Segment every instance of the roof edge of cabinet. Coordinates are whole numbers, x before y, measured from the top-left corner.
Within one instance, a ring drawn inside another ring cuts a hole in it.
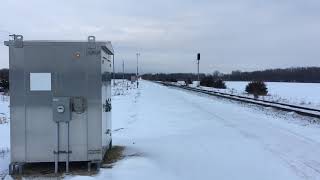
[[[59,44],[64,45],[71,45],[77,43],[93,43],[96,45],[100,46],[105,52],[109,54],[114,55],[114,50],[112,46],[111,41],[95,41],[95,37],[94,36],[90,36],[88,37],[88,41],[70,40],[23,40],[23,36],[19,35],[15,35],[14,34],[13,39],[14,40],[4,41],[4,45],[7,46],[13,46],[17,48],[22,48],[23,46],[34,45],[38,45],[42,46],[51,45],[55,44],[55,45]]]

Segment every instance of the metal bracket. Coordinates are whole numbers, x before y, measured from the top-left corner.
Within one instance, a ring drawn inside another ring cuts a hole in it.
[[[13,35],[8,35],[14,39],[8,40],[10,41],[6,41],[5,40],[4,45],[8,46],[12,46],[16,48],[23,48],[23,36],[21,35],[11,34]]]
[[[99,54],[100,52],[97,48],[95,38],[95,36],[88,36],[88,40],[87,53],[88,55],[92,55]]]
[[[95,49],[96,48],[95,43],[95,36],[88,36],[88,48]]]
[[[72,151],[67,151],[69,152],[65,151],[60,151],[56,152],[58,151],[53,151],[54,154],[72,154]]]
[[[95,149],[97,150],[88,150],[88,152],[86,153],[91,154],[101,154],[101,150],[99,149]]]
[[[110,134],[111,136],[111,129],[106,129],[108,130],[104,133],[106,134]]]
[[[14,46],[17,48],[23,48],[23,36],[21,35],[14,35]]]

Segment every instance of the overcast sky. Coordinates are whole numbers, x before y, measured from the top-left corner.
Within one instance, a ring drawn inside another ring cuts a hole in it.
[[[160,0],[156,1],[150,0],[115,0],[111,1],[103,0],[19,0],[1,0],[0,9],[0,41],[7,40],[7,31],[23,35],[24,39],[75,40],[85,40],[88,35],[95,35],[97,40],[111,40],[115,50],[116,70],[120,71],[123,59],[126,64],[126,71],[134,72],[135,57],[136,52],[140,52],[140,69],[142,73],[155,72],[196,72],[196,53],[201,52],[200,68],[202,72],[210,73],[216,70],[227,73],[233,70],[251,71],[259,69],[292,67],[299,66],[320,66],[320,0],[196,0]],[[8,47],[0,45],[0,68],[8,67]]]

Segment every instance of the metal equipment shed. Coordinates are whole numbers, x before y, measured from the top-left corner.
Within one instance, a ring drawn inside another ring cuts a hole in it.
[[[114,52],[110,41],[95,41],[95,36],[89,36],[87,41],[24,41],[22,35],[14,35],[13,40],[5,41],[5,45],[9,46],[10,91],[11,139],[11,156],[10,173],[14,173],[17,166],[21,167],[24,163],[47,162],[55,162],[55,172],[58,172],[58,162],[66,162],[66,172],[69,168],[69,161],[86,161],[90,163],[100,163],[107,149],[112,146],[111,129],[111,81],[112,57]]]

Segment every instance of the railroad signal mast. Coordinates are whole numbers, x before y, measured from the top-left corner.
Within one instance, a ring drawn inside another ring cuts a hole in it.
[[[115,68],[114,59],[114,55],[112,55],[113,61],[112,59],[112,63],[113,73],[112,71],[113,79],[113,86],[115,86]]]
[[[197,56],[197,79],[198,83],[197,86],[200,86],[200,80],[199,69],[200,57],[200,53],[198,53]]]
[[[123,78],[122,76],[123,82],[124,84],[125,74],[124,69],[125,63],[124,65],[124,61],[123,59],[122,68],[122,72]]]

